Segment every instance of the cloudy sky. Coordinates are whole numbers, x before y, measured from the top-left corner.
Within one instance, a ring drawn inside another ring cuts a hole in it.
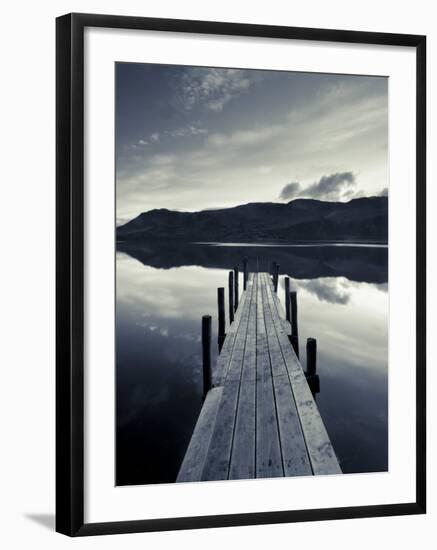
[[[119,63],[116,67],[116,157],[117,223],[125,222],[142,212],[155,208],[194,210],[230,206],[257,201],[286,202],[299,197],[346,201],[354,197],[386,194],[388,185],[388,82],[386,78],[321,74]]]

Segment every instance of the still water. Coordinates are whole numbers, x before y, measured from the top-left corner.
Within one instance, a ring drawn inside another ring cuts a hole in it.
[[[387,404],[388,306],[387,248],[379,246],[249,246],[242,244],[224,247],[202,244],[182,245],[120,244],[116,255],[117,297],[116,324],[117,328],[116,379],[117,386],[116,485],[126,485],[174,482],[202,404],[202,376],[200,342],[200,322],[203,314],[213,315],[213,342],[216,342],[217,287],[227,286],[227,272],[247,257],[250,270],[266,271],[268,263],[274,260],[281,264],[281,275],[278,293],[283,301],[285,274],[291,278],[291,285],[298,293],[299,337],[302,363],[305,364],[305,341],[309,336],[317,338],[320,391],[315,397],[344,473],[387,471],[388,464]],[[218,351],[214,344],[214,357]]]

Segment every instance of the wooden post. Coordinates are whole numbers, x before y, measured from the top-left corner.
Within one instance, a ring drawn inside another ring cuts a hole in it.
[[[297,302],[297,295],[296,291],[290,291],[290,297],[291,319],[290,319],[292,330],[291,341],[295,352],[298,358],[299,356],[298,329],[298,325]]]
[[[229,274],[228,282],[229,292],[229,324],[233,323],[234,319],[234,275],[233,271],[230,271]]]
[[[306,376],[307,382],[310,389],[315,400],[316,394],[320,393],[320,379],[318,375],[316,374],[317,375],[310,376]]]
[[[290,342],[297,357],[299,358],[299,348],[298,337],[292,334],[289,338]]]
[[[312,338],[307,338],[306,350],[307,358],[307,365],[306,372],[307,376],[312,376],[316,375],[317,361],[316,363],[317,347],[317,343],[316,339]]]
[[[225,335],[225,291],[224,287],[217,288],[218,310],[218,340],[219,354],[224,343]]]
[[[234,309],[236,312],[238,308],[239,298],[239,272],[237,267],[235,267],[234,270],[234,288],[235,292],[234,305]]]
[[[202,318],[202,350],[203,372],[203,398],[205,398],[212,385],[211,366],[211,332],[212,320],[210,315],[204,315]]]
[[[314,397],[320,392],[320,381],[319,377],[316,373],[317,367],[317,343],[316,339],[312,338],[307,338],[306,350],[307,360],[306,373],[305,373],[308,384],[312,393]]]
[[[270,267],[270,273],[272,277],[274,277],[276,266],[276,262],[272,261]]]
[[[244,258],[243,263],[243,270],[244,274],[243,285],[243,289],[246,290],[247,288],[247,283],[248,273],[247,269],[248,265],[248,261],[247,258]]]
[[[275,262],[275,266],[274,283],[274,289],[276,293],[278,289],[279,274],[280,266],[280,265],[276,263]]]
[[[290,279],[289,277],[285,277],[285,305],[286,319],[289,323],[290,321]]]

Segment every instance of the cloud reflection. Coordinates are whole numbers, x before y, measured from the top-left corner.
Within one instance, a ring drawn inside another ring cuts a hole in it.
[[[174,480],[200,410],[202,399],[202,375],[200,333],[200,318],[205,314],[213,315],[213,330],[216,331],[217,287],[227,285],[227,266],[221,269],[202,267],[202,264],[164,269],[146,265],[123,253],[117,253],[117,484],[170,482]],[[291,278],[291,286],[298,291],[299,336],[302,364],[305,365],[305,343],[308,336],[317,338],[317,369],[321,383],[321,391],[317,398],[319,408],[345,472],[385,471],[387,467],[387,394],[388,302],[387,285],[352,281],[344,277]],[[281,274],[279,298],[284,301],[284,279]],[[170,265],[174,259],[173,252],[167,261],[158,265]],[[215,366],[217,347],[213,346],[213,362]],[[292,255],[289,264],[297,263]],[[319,252],[313,251],[317,260]]]
[[[132,314],[145,320],[149,319],[158,313],[160,319],[183,319],[200,320],[201,316],[207,314],[216,315],[217,287],[228,285],[225,271],[218,269],[200,268],[196,266],[190,266],[168,269],[156,269],[132,260],[127,254],[117,252],[117,307],[128,310]],[[162,326],[154,328],[162,330]]]
[[[317,297],[320,301],[324,301],[333,304],[340,304],[345,305],[350,301],[352,289],[355,284],[343,278],[321,278],[319,279],[300,281],[294,284],[299,288],[303,289]]]

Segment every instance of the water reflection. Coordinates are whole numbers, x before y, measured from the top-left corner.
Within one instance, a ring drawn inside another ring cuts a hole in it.
[[[213,315],[213,328],[216,332],[217,286],[226,286],[228,269],[241,264],[242,257],[248,257],[250,269],[266,270],[263,265],[275,258],[281,265],[279,296],[283,300],[283,275],[290,275],[292,287],[298,291],[299,333],[302,364],[305,364],[305,340],[311,336],[317,338],[320,393],[314,380],[313,387],[321,413],[345,472],[383,471],[387,469],[387,251],[383,249],[350,249],[347,255],[343,249],[281,249],[265,247],[255,253],[247,247],[169,246],[163,248],[122,244],[117,248],[117,485],[173,482],[201,407],[202,385],[200,343],[200,318],[207,313]]]
[[[250,270],[268,271],[268,267],[273,260],[280,264],[281,271],[299,279],[310,279],[322,277],[345,277],[351,281],[383,283],[388,281],[387,265],[388,251],[386,247],[340,246],[308,246],[282,247],[240,245],[212,246],[201,244],[171,243],[130,243],[126,242],[117,244],[117,250],[125,252],[145,265],[153,267],[166,269],[185,266],[197,266],[230,269],[240,264],[243,257],[248,258]]]

